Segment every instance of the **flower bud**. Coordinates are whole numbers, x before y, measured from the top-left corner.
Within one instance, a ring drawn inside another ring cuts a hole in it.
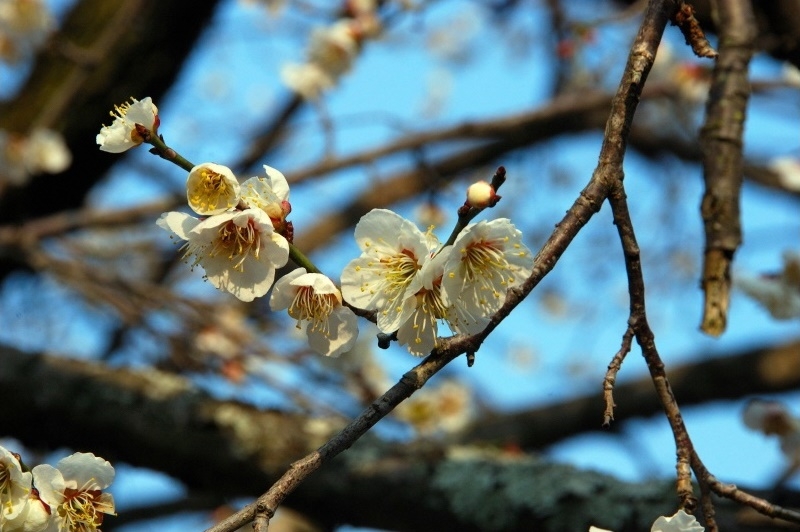
[[[491,184],[486,181],[478,181],[467,188],[467,205],[471,207],[482,208],[489,206],[493,206],[499,198]]]

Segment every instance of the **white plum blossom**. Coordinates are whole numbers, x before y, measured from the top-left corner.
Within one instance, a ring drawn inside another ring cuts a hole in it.
[[[246,180],[241,187],[241,200],[247,207],[261,209],[270,217],[276,229],[280,229],[285,223],[286,216],[291,212],[291,206],[289,202],[290,189],[286,178],[278,169],[263,165],[267,177],[253,177]]]
[[[438,254],[423,263],[418,275],[414,277],[407,290],[407,294],[412,295],[408,300],[414,303],[412,312],[399,327],[397,334],[398,344],[407,345],[409,352],[416,356],[424,356],[428,354],[437,346],[438,330],[438,321],[446,318],[448,311],[448,302],[441,286],[445,262],[448,256],[449,246]]]
[[[232,171],[227,166],[211,163],[203,163],[193,167],[189,173],[186,184],[188,205],[198,214],[203,215],[220,214],[236,207],[239,201],[240,186]]]
[[[355,238],[362,251],[361,256],[349,262],[342,273],[341,280],[344,299],[357,308],[377,311],[377,326],[383,333],[392,333],[408,320],[417,307],[416,293],[422,286],[416,282],[414,290],[408,290],[419,274],[424,263],[429,260],[431,253],[438,245],[438,240],[431,233],[423,233],[411,222],[391,211],[383,209],[374,209],[362,217],[355,229]]]
[[[705,530],[703,526],[699,524],[695,517],[687,513],[681,509],[673,515],[668,517],[664,516],[658,517],[651,528],[651,532],[702,532]]]
[[[42,464],[33,468],[33,481],[42,501],[50,507],[51,520],[46,532],[64,531],[91,532],[98,531],[106,514],[115,515],[115,507],[112,495],[103,491],[108,488],[113,481],[115,474],[114,469],[109,462],[90,453],[76,453],[59,461],[55,467],[48,464]]]
[[[489,317],[501,307],[509,289],[518,285],[530,275],[533,264],[533,257],[529,249],[522,243],[521,234],[508,219],[502,218],[469,225],[456,238],[444,267],[443,288],[451,305],[447,319],[456,332],[473,334],[483,329],[488,322]]]
[[[114,120],[111,126],[103,126],[95,141],[100,145],[100,150],[112,153],[121,153],[139,145],[144,141],[141,135],[137,132],[136,125],[141,124],[153,134],[156,134],[160,122],[157,109],[149,96],[140,101],[131,97],[131,103],[126,102],[119,106],[115,106],[115,110],[110,113]]]
[[[5,530],[4,522],[13,520],[26,510],[28,503],[28,496],[31,489],[31,472],[23,472],[19,459],[7,449],[0,447],[0,525],[0,529]]]
[[[352,348],[358,337],[357,319],[351,309],[342,305],[342,297],[340,291],[328,277],[318,273],[309,273],[303,268],[298,268],[277,281],[270,297],[270,307],[273,311],[287,309],[290,316],[297,320],[297,328],[305,323],[309,344],[314,351],[322,355],[336,357]]]
[[[251,208],[241,211],[227,212],[200,220],[184,213],[170,212],[162,214],[157,223],[159,227],[173,232],[180,238],[187,241],[185,245],[185,257],[194,256],[193,266],[198,264],[204,269],[207,279],[217,288],[227,291],[243,301],[251,301],[266,294],[274,280],[275,270],[288,262],[289,245],[286,239],[274,231],[271,220],[262,209]]]

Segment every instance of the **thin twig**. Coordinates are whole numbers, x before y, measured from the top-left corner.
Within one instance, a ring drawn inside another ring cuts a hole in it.
[[[603,394],[606,407],[605,408],[603,422],[602,426],[606,428],[609,427],[614,418],[614,409],[616,405],[613,398],[613,390],[616,380],[616,376],[626,356],[630,351],[634,332],[629,326],[623,337],[622,343],[620,348],[614,356],[607,369],[606,375],[603,381]]]

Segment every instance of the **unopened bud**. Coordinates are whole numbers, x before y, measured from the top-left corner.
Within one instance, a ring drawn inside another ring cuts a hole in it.
[[[478,181],[467,188],[467,199],[466,204],[470,207],[482,208],[495,205],[499,198],[491,184],[486,181]]]

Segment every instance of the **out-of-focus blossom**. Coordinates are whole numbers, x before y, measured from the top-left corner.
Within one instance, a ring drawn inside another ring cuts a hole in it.
[[[800,70],[794,65],[790,63],[784,63],[782,70],[782,78],[786,83],[795,87],[800,87]]]
[[[157,134],[157,130],[160,122],[157,109],[149,96],[140,101],[132,97],[130,102],[125,102],[119,106],[115,106],[115,110],[110,113],[114,120],[111,126],[103,126],[96,137],[96,141],[102,151],[113,153],[121,153],[141,144],[144,140],[136,128],[137,124],[143,126],[153,134]]]
[[[800,463],[800,419],[791,415],[785,405],[779,402],[755,399],[747,403],[743,413],[743,420],[746,426],[754,430],[760,431],[766,435],[774,435],[778,437],[781,449],[785,456],[793,463]]]
[[[461,383],[453,380],[447,380],[438,386],[427,386],[414,394],[398,406],[395,411],[397,416],[411,425],[419,433],[423,435],[444,434],[454,434],[466,427],[472,417],[472,397],[469,389]]]
[[[695,62],[677,58],[671,46],[663,41],[658,49],[654,63],[648,78],[653,82],[670,83],[674,84],[678,91],[678,96],[685,102],[696,104],[702,104],[706,100],[710,86],[710,73],[709,69]]]
[[[274,232],[272,223],[264,210],[251,208],[243,211],[234,211],[208,217],[202,221],[184,213],[176,212],[163,213],[156,225],[176,234],[179,238],[186,240],[185,249],[186,256],[194,256],[193,264],[202,266],[209,281],[217,288],[227,291],[243,301],[251,301],[266,294],[274,280],[275,270],[288,262],[289,244],[284,237]]]
[[[781,156],[773,159],[768,163],[768,168],[776,174],[780,185],[787,190],[795,192],[800,192],[800,159],[789,156]]]
[[[362,41],[377,34],[380,30],[378,19],[372,14],[365,14],[352,18],[344,18],[325,28],[317,28],[312,32],[305,62],[301,64],[288,64],[282,68],[281,77],[285,84],[304,98],[312,100],[318,98],[322,92],[335,86],[341,76],[350,70],[354,61],[358,54]]]
[[[199,215],[209,215],[220,214],[236,207],[239,201],[240,186],[232,171],[226,166],[210,163],[204,163],[193,167],[189,173],[186,184],[188,205]]]
[[[335,85],[335,81],[321,66],[311,63],[304,63],[302,64],[288,64],[283,67],[281,71],[281,78],[284,84],[306,100],[317,100],[323,92],[331,88]]]
[[[0,131],[0,182],[4,181],[19,186],[27,182],[30,177],[42,173],[56,174],[65,170],[72,163],[72,156],[62,136],[57,132],[45,129],[35,129],[27,136]]]
[[[109,462],[90,453],[76,453],[59,461],[55,467],[48,464],[42,464],[33,468],[33,481],[41,500],[51,508],[51,524],[47,530],[92,532],[98,530],[102,523],[105,515],[115,515],[115,507],[112,495],[104,492],[114,480],[115,471]]]
[[[328,277],[317,273],[307,273],[305,268],[298,268],[277,281],[270,298],[270,307],[273,311],[287,309],[290,316],[297,320],[297,328],[305,325],[310,347],[320,355],[336,357],[352,348],[358,337],[358,328],[356,316],[350,308],[342,305],[342,297],[340,292]]]
[[[44,42],[46,38],[55,25],[55,21],[44,2],[40,0],[0,0],[0,60],[14,63],[27,57]]]
[[[424,227],[440,227],[445,223],[447,216],[443,209],[436,204],[433,200],[429,200],[420,204],[415,211],[415,217],[418,224]]]
[[[284,8],[286,4],[286,0],[238,0],[243,4],[249,5],[254,4],[260,4],[267,8],[268,13],[272,16],[278,16]]]
[[[668,517],[664,516],[658,517],[651,528],[651,532],[703,532],[704,528],[698,522],[695,517],[687,513],[681,509],[673,515]]]
[[[744,274],[738,274],[734,276],[734,285],[761,304],[775,319],[782,320],[794,319],[800,317],[800,254],[786,251],[783,256],[784,264],[783,270],[775,274],[750,275]]]

